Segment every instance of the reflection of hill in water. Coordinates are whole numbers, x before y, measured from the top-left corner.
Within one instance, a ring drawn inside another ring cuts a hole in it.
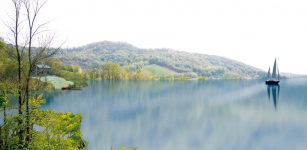
[[[112,82],[106,81],[102,81],[101,80],[102,84],[92,84],[93,88],[90,92],[94,95],[98,93],[108,93],[112,93],[113,96],[116,95],[120,97],[133,96],[137,98],[144,96],[150,96],[151,98],[158,97],[162,97],[166,95],[172,95],[172,94],[185,96],[192,96],[189,94],[199,94],[203,95],[207,94],[217,96],[222,96],[226,94],[232,93],[240,95],[244,95],[249,90],[254,90],[253,93],[258,90],[262,83],[258,82],[257,81],[255,86],[255,81],[243,80],[245,81],[214,80],[216,81],[110,81]],[[228,98],[232,98],[230,95]],[[207,99],[211,99],[208,96]]]

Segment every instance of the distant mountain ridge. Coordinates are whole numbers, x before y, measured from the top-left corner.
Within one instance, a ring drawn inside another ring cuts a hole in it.
[[[222,57],[219,56],[185,52],[168,49],[150,49],[138,48],[128,43],[118,42],[105,41],[88,44],[80,47],[65,49],[63,49],[61,54],[57,57],[65,63],[70,65],[75,64],[79,65],[84,69],[93,69],[100,68],[107,62],[111,62],[116,63],[133,71],[140,69],[150,68],[152,70],[159,70],[160,67],[167,69],[175,75],[182,75],[192,77],[202,76],[207,78],[230,79],[252,79],[263,78],[266,74],[264,71],[237,61]],[[168,74],[164,75],[168,77]],[[157,67],[159,68],[152,68]]]

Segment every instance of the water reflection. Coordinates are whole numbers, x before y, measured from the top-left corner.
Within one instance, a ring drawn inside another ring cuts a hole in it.
[[[277,104],[279,100],[280,86],[278,85],[267,85],[267,91],[269,102],[271,98],[271,94],[272,95],[274,107],[276,111],[277,108],[277,105],[279,104]]]
[[[118,81],[111,82],[103,81],[94,81],[89,83],[90,86],[79,91],[66,91],[49,98],[43,108],[50,108],[58,112],[69,111],[82,114],[82,123],[81,127],[84,137],[88,142],[88,150],[108,149],[112,143],[114,150],[124,146],[135,146],[139,150],[167,150],[174,149],[178,150],[203,149],[257,150],[262,149],[270,150],[281,149],[306,149],[307,145],[307,99],[307,78],[298,80],[282,80],[282,90],[279,95],[280,87],[276,86],[270,86],[266,88],[261,80],[224,81],[220,80],[198,81]],[[278,112],[271,107],[278,107]],[[270,105],[268,105],[268,95],[270,100]],[[283,103],[278,103],[279,99]]]

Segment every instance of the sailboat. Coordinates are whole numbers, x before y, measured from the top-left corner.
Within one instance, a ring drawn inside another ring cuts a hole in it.
[[[276,58],[274,64],[272,72],[272,75],[270,72],[270,66],[269,68],[267,76],[268,80],[267,80],[264,82],[268,85],[278,85],[280,81],[279,80],[280,76],[279,78],[279,69],[277,69],[277,67]]]

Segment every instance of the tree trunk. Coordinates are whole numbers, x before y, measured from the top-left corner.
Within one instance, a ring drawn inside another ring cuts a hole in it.
[[[32,66],[31,54],[32,42],[32,31],[33,23],[32,25],[29,19],[29,29],[30,27],[29,33],[30,37],[29,35],[28,56],[29,69],[27,73],[26,80],[26,92],[25,90],[26,98],[26,129],[26,146],[27,148],[30,142],[30,122],[29,105],[29,90],[31,74]]]
[[[23,104],[22,95],[22,85],[21,87],[22,80],[22,76],[21,59],[21,55],[19,49],[18,40],[18,36],[19,28],[18,30],[19,24],[19,14],[20,6],[18,9],[17,5],[19,4],[15,4],[16,8],[15,28],[15,48],[17,53],[18,69],[18,103],[18,114],[21,116],[22,116],[22,102]],[[23,125],[23,121],[21,117],[17,120],[20,127],[19,132],[19,148],[22,148],[23,142]]]

